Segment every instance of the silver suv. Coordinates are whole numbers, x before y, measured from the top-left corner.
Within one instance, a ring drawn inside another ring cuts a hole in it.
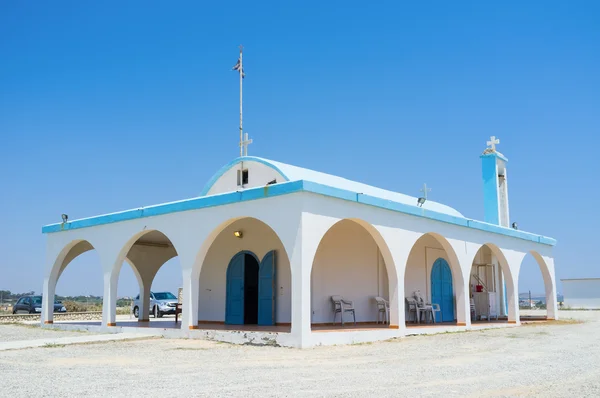
[[[149,305],[150,313],[153,314],[155,318],[159,318],[166,314],[175,314],[176,309],[176,305],[178,301],[176,296],[169,292],[150,292],[150,303]],[[132,304],[132,311],[135,317],[138,318],[140,305],[139,294],[135,299]]]

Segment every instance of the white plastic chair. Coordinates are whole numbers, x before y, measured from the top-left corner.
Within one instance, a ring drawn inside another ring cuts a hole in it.
[[[390,310],[389,306],[389,302],[384,299],[378,296],[374,298],[377,304],[378,309],[377,320],[377,324],[379,324],[380,317],[383,312],[384,319],[383,322],[385,324],[389,324]]]
[[[427,324],[427,316],[430,315],[433,323],[436,323],[435,316],[435,311],[439,312],[441,307],[437,304],[426,303],[421,294],[420,290],[418,290],[413,293],[413,296],[416,302],[417,306],[418,316],[419,322],[420,324],[421,314],[425,313],[425,321]],[[434,311],[434,304],[436,308]]]
[[[354,325],[356,325],[356,321],[355,312],[353,301],[343,299],[342,296],[335,295],[330,297],[334,305],[334,313],[333,324],[335,325],[336,316],[339,312],[341,319],[341,325],[344,326],[343,314],[346,312],[351,312],[353,316],[354,321]]]
[[[405,298],[408,309],[408,321],[412,320],[411,319],[411,314],[414,314],[413,322],[416,323],[420,323],[419,320],[419,312],[416,300],[413,298]]]

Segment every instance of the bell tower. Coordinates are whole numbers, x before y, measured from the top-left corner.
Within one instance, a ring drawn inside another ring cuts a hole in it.
[[[507,166],[508,159],[496,150],[496,145],[501,142],[493,135],[487,143],[488,146],[480,157],[482,160],[482,171],[484,195],[484,221],[488,223],[499,225],[505,227],[509,227],[510,220],[509,215],[508,190],[507,183]]]

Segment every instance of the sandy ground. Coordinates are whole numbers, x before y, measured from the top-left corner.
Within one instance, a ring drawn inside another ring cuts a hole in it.
[[[411,337],[380,343],[301,350],[272,347],[238,346],[198,340],[175,340],[165,339],[37,348],[0,352],[1,395],[14,397],[39,396],[89,397],[104,396],[118,397],[157,396],[262,396],[333,396],[364,397],[379,396],[488,397],[497,396],[600,397],[600,311],[560,311],[561,318],[573,318],[584,322],[567,321],[493,330]],[[22,326],[0,327],[1,333]]]

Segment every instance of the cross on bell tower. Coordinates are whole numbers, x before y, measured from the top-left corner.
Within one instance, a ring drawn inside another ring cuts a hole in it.
[[[491,149],[492,151],[496,151],[496,145],[500,144],[500,140],[495,137],[496,136],[491,136],[490,139],[490,141],[487,141],[488,149]]]

